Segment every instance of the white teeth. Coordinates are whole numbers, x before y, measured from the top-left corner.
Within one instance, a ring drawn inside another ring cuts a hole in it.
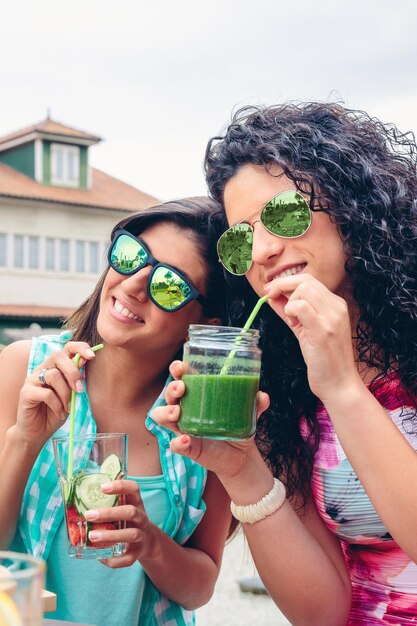
[[[278,277],[285,277],[297,274],[298,273],[304,269],[305,265],[306,264],[300,264],[302,265],[295,266],[284,271],[279,274]]]
[[[116,299],[115,300],[114,305],[114,309],[118,312],[125,317],[136,320],[140,319],[125,307]]]

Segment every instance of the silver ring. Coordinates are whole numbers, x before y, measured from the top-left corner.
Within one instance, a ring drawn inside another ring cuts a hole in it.
[[[50,386],[46,381],[45,377],[46,373],[48,370],[48,368],[43,368],[45,369],[42,369],[38,376],[38,378],[43,387],[47,387],[49,388]]]

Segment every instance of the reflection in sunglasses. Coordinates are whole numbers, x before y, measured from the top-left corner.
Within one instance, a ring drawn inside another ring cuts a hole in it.
[[[149,266],[153,268],[148,277],[147,290],[152,301],[162,310],[173,312],[184,306],[194,299],[205,305],[205,299],[199,293],[192,283],[175,268],[161,263],[155,259],[142,241],[129,232],[121,230],[116,232],[108,253],[108,260],[111,267],[119,273],[126,276],[133,275],[145,266]]]
[[[306,199],[298,191],[290,190],[277,195],[263,206],[259,220],[270,233],[279,237],[288,238],[294,238],[299,237],[307,231],[311,224],[311,211]],[[249,271],[252,261],[253,229],[251,225],[245,222],[241,222],[230,227],[220,238],[217,245],[219,258],[226,270],[233,274],[240,276],[245,274]]]
[[[120,235],[116,241],[112,249],[111,260],[112,265],[122,270],[128,271],[136,268],[145,263],[148,256],[146,250],[131,238],[125,235]]]

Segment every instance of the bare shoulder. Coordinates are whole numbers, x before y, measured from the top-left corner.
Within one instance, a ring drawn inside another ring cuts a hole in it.
[[[31,348],[31,340],[20,340],[12,343],[6,346],[0,353],[0,371],[2,376],[7,375],[8,370],[12,376],[15,374],[19,375],[23,369],[25,377]]]
[[[0,354],[0,405],[2,418],[1,422],[10,422],[14,423],[15,419],[20,390],[24,384],[27,374],[27,370],[31,347],[31,341],[24,340],[12,343],[4,348]]]

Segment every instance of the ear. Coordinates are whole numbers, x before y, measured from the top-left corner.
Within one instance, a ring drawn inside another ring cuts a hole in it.
[[[206,325],[211,325],[218,326],[222,325],[222,323],[221,319],[217,317],[212,317],[214,318],[208,318],[205,322]]]

